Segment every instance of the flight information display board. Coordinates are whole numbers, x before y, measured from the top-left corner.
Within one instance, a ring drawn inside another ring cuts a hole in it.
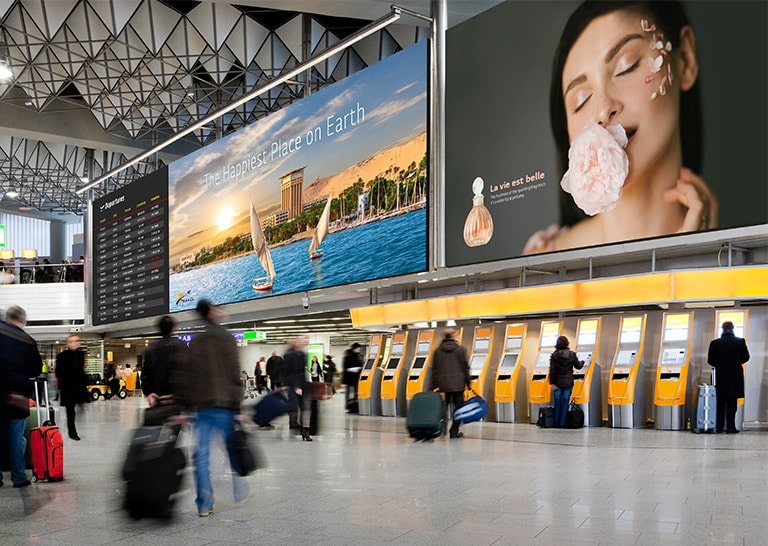
[[[96,325],[166,314],[169,304],[168,271],[168,169],[163,168],[94,202],[92,235],[94,248],[94,266],[92,296],[93,307],[92,322]]]

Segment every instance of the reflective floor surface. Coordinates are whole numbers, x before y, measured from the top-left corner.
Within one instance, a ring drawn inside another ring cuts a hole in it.
[[[92,403],[79,412],[80,443],[65,438],[65,481],[57,483],[39,482],[24,489],[12,489],[8,474],[0,495],[0,544],[282,544],[569,544],[767,544],[767,501],[768,433],[759,430],[727,435],[699,435],[683,432],[597,428],[577,430],[541,430],[530,424],[477,423],[464,426],[465,438],[414,444],[406,434],[404,419],[346,415],[342,395],[321,403],[321,433],[309,444],[290,432],[286,416],[276,421],[274,431],[254,431],[269,465],[248,478],[254,496],[236,508],[225,457],[220,447],[212,458],[215,511],[209,518],[198,518],[192,477],[189,466],[173,520],[131,520],[120,507],[125,484],[118,477],[129,439],[144,401],[141,397]],[[183,431],[182,442],[189,451],[192,435]]]

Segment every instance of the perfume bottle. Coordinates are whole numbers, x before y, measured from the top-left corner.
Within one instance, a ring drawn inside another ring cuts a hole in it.
[[[490,212],[484,204],[484,195],[483,197],[484,182],[482,178],[478,177],[473,182],[472,187],[474,195],[473,200],[473,206],[466,219],[464,227],[464,239],[467,246],[472,247],[481,246],[487,244],[490,240],[493,234],[493,221]]]

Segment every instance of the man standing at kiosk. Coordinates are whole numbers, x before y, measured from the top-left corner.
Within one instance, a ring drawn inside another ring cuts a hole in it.
[[[430,390],[438,389],[445,394],[445,401],[451,408],[451,415],[455,415],[455,411],[464,401],[464,389],[471,389],[471,379],[468,353],[455,339],[456,329],[447,329],[444,335],[444,339],[434,353],[432,361],[432,382]],[[454,417],[450,429],[450,438],[463,438],[463,433],[459,432],[460,423]]]
[[[735,422],[738,399],[744,397],[744,374],[742,365],[748,361],[750,356],[745,340],[734,335],[734,325],[730,320],[722,323],[722,333],[720,338],[711,341],[708,350],[708,364],[716,369],[716,432],[722,433],[727,423],[727,433],[738,433]]]

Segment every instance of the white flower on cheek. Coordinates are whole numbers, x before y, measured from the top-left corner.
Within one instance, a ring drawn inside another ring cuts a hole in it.
[[[628,157],[624,149],[628,141],[625,130],[620,124],[604,128],[594,123],[588,123],[573,142],[569,150],[569,168],[561,180],[561,188],[573,196],[575,203],[589,216],[612,210],[620,197],[622,188],[627,176],[629,167]]]

